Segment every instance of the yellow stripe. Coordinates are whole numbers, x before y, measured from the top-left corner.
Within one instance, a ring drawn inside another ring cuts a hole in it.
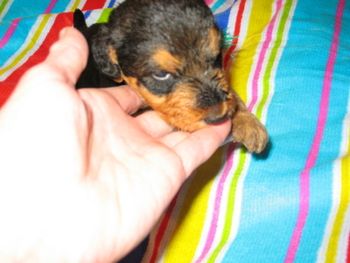
[[[257,52],[258,46],[262,39],[264,30],[269,21],[270,21],[272,12],[273,0],[265,1],[261,1],[253,1],[251,13],[250,12],[249,24],[246,36],[242,46],[235,56],[233,62],[233,66],[231,70],[231,85],[239,94],[243,101],[247,102],[248,97],[247,92],[249,89],[247,86],[249,79],[250,74],[252,74],[252,68]]]
[[[334,222],[333,227],[330,238],[326,254],[326,263],[336,262],[337,256],[337,252],[339,252],[339,244],[341,237],[347,210],[350,204],[350,190],[349,192],[350,186],[350,142],[348,141],[348,145],[347,154],[342,158],[341,163],[341,187],[340,202],[339,206]],[[347,137],[350,138],[350,131]]]
[[[203,229],[205,220],[207,217],[208,203],[214,180],[214,175],[218,174],[222,163],[223,150],[221,148],[213,157],[210,162],[200,167],[190,185],[179,215],[175,220],[179,222],[175,229],[174,233],[166,247],[166,251],[164,253],[164,262],[178,263],[179,262],[183,263],[192,262],[200,239],[203,238]]]
[[[79,7],[81,0],[75,0],[75,1],[72,6],[70,10],[71,11],[75,11],[75,9],[77,9]]]

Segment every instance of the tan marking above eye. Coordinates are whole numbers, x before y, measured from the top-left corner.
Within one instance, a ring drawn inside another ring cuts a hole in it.
[[[213,27],[209,29],[208,37],[209,43],[208,47],[209,46],[210,51],[215,57],[220,51],[221,46],[220,44],[221,40],[221,36],[220,33],[216,27]]]
[[[108,55],[110,59],[113,64],[118,64],[118,59],[116,51],[113,47],[109,46],[108,47]]]
[[[163,48],[160,48],[155,51],[152,57],[153,61],[163,70],[167,72],[174,73],[175,73],[180,69],[181,69],[182,64],[181,60],[173,55],[168,51]]]

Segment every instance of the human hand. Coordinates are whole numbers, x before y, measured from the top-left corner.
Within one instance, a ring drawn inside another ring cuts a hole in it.
[[[0,111],[0,261],[51,262],[107,262],[121,257],[146,236],[187,177],[217,149],[229,132],[230,122],[198,130],[192,134],[173,130],[153,112],[146,112],[136,117],[130,115],[142,105],[141,99],[127,86],[120,88],[75,90],[74,85],[87,60],[87,45],[82,35],[70,27],[61,32],[59,41],[53,45],[46,60],[28,71],[21,79],[13,95]]]

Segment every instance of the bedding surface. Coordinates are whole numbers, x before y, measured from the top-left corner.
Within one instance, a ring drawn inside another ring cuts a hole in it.
[[[149,244],[143,262],[257,262],[261,263],[290,262],[350,262],[350,1],[346,0],[207,0],[224,35],[226,49],[225,63],[230,74],[232,87],[240,94],[250,109],[266,124],[271,140],[269,148],[263,155],[251,155],[238,145],[226,144],[186,182],[150,235]],[[72,25],[72,12],[76,8],[83,9],[88,24],[106,21],[111,7],[118,5],[118,0],[1,0],[0,5],[0,108],[10,95],[20,77],[26,70],[44,59],[51,44],[57,39],[60,29]]]

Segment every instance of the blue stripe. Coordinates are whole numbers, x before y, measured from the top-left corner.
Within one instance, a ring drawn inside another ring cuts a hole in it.
[[[231,13],[231,9],[227,9],[227,10],[221,13],[215,15],[215,19],[216,23],[220,29],[221,31],[225,32],[228,25],[230,13]]]
[[[84,18],[86,19],[91,15],[92,11],[91,10],[87,10],[89,11],[84,12]]]
[[[117,1],[118,0],[110,0],[112,1],[108,4],[108,8],[110,8],[114,7]]]
[[[342,22],[342,28],[339,45],[333,77],[330,98],[330,102],[327,122],[323,139],[320,149],[320,153],[315,166],[311,173],[311,186],[310,215],[306,224],[295,262],[316,262],[318,249],[321,245],[332,202],[332,178],[334,162],[339,155],[342,137],[343,121],[347,112],[348,99],[350,95],[350,63],[349,56],[350,36],[350,17],[344,16]],[[349,14],[350,6],[348,0],[343,14]],[[324,29],[323,33],[319,35],[319,42],[324,40]],[[333,30],[332,24],[330,20],[328,30]],[[329,16],[327,19],[335,21],[334,17]],[[329,15],[331,11],[336,11],[332,9],[328,11]],[[324,15],[323,16],[324,22],[327,22]],[[327,39],[329,38],[327,31]]]
[[[316,1],[298,1],[292,23],[287,43],[285,47],[276,73],[275,84],[275,92],[269,108],[267,126],[271,137],[272,147],[266,159],[253,158],[244,183],[242,212],[237,237],[231,245],[223,261],[228,262],[283,262],[296,221],[299,205],[299,176],[304,166],[313,139],[317,120],[325,67],[329,55],[326,51],[330,48],[333,30],[336,1]],[[329,125],[325,134],[318,163],[326,166],[312,170],[311,181],[310,213],[302,239],[302,245],[297,255],[298,262],[314,262],[323,236],[330,209],[331,199],[332,177],[331,161],[338,153],[340,141],[341,121],[337,126],[332,122],[333,118],[341,119],[344,115],[346,108],[343,104],[349,94],[343,87],[334,89],[332,93]],[[335,93],[343,97],[341,103]]]
[[[51,1],[51,0],[30,1],[20,0],[15,0],[10,7],[10,8],[7,13],[3,19],[3,23],[5,21],[11,21],[16,18],[28,17],[37,16],[43,13],[49,5]],[[70,1],[71,0],[59,0],[55,5],[51,13],[58,13],[62,12],[67,11],[66,8]]]

